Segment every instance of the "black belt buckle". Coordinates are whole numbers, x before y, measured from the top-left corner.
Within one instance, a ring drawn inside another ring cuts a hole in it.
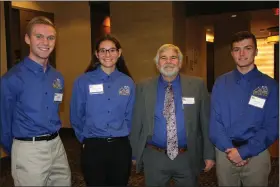
[[[51,134],[47,136],[46,135],[46,140],[49,141],[54,139],[58,134],[56,131],[55,133]]]
[[[108,143],[116,141],[115,140],[115,138],[106,138],[106,139]]]
[[[48,141],[52,140],[55,135],[56,134],[52,134],[47,136],[46,137],[46,141]]]

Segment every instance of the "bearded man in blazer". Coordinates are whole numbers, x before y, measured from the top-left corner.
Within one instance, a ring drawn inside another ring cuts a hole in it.
[[[166,186],[171,178],[175,182],[175,186],[188,186],[193,187],[198,185],[197,177],[202,170],[206,172],[210,170],[214,165],[215,151],[213,144],[209,141],[208,133],[209,113],[210,106],[209,95],[202,79],[194,77],[182,75],[178,73],[182,66],[183,55],[177,46],[170,44],[164,44],[158,50],[155,59],[156,65],[161,75],[138,84],[136,89],[136,100],[133,117],[130,139],[133,151],[133,155],[136,159],[136,172],[140,172],[144,166],[145,182],[147,186]]]

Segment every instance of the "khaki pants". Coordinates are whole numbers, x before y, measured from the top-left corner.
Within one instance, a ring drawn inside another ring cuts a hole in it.
[[[239,167],[236,166],[229,161],[226,156],[226,153],[220,151],[220,150],[216,149],[216,169],[218,180],[219,187],[220,186],[241,186],[241,182],[242,183],[244,187],[249,186],[261,186],[263,187],[268,186],[268,179],[271,168],[270,154],[269,154],[268,150],[261,152],[258,156],[252,157],[247,165]]]
[[[14,181],[15,186],[71,186],[71,174],[65,150],[61,140],[59,136],[54,139],[49,141],[23,141],[14,139],[12,147],[12,174]]]

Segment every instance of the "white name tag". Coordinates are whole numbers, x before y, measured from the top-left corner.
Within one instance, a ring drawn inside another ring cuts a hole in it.
[[[195,98],[191,97],[182,97],[182,103],[185,104],[195,104]]]
[[[250,105],[260,108],[263,108],[264,105],[266,100],[262,98],[257,97],[252,95],[250,99],[249,104]]]
[[[63,98],[63,94],[61,93],[55,93],[54,96],[54,101],[57,102],[61,102]]]
[[[103,94],[104,92],[103,88],[103,84],[96,84],[92,85],[89,85],[89,90],[90,94]]]

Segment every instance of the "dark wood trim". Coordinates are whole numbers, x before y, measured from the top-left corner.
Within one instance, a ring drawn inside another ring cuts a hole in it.
[[[94,31],[92,21],[93,23],[93,13],[92,9],[91,2],[89,2],[90,10],[90,21],[91,35],[91,55],[95,54],[94,53],[94,44],[95,46],[94,42],[94,38],[93,40],[94,35]]]
[[[279,81],[279,42],[275,44],[274,45],[274,78],[278,83]]]
[[[13,59],[12,58],[12,54],[11,31],[11,16],[12,10],[11,1],[4,1],[4,9],[5,27],[6,45],[7,64],[7,70],[9,70],[12,66]]]
[[[211,94],[213,86],[215,81],[215,77],[214,75],[215,71],[214,62],[214,43],[210,42],[206,42],[206,55],[207,59],[206,57],[207,65],[207,86],[208,92],[210,92]]]
[[[102,34],[100,29],[103,21],[106,16],[110,16],[110,2],[102,1],[91,1],[89,2],[90,10],[90,16],[91,34],[91,53],[94,54],[95,48],[95,43],[96,41],[101,35]],[[101,18],[102,16],[102,20]]]

